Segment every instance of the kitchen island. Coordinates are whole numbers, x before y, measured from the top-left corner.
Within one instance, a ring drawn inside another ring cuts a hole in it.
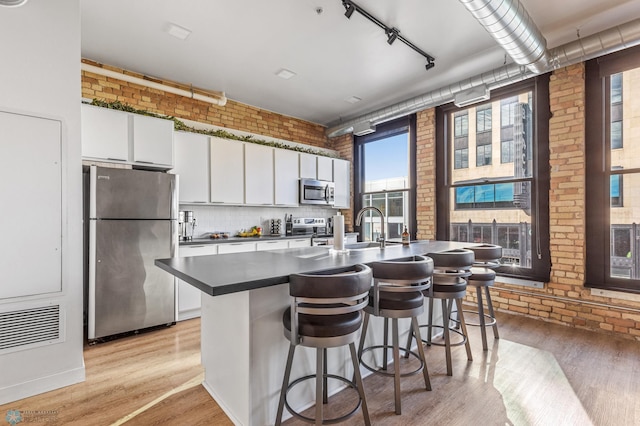
[[[203,385],[236,425],[268,425],[274,422],[289,343],[283,334],[282,314],[289,305],[288,283],[290,274],[325,271],[381,260],[391,260],[413,255],[421,255],[465,247],[470,243],[439,241],[416,241],[407,246],[389,245],[384,249],[374,248],[338,253],[325,246],[207,256],[161,259],[155,261],[156,265],[202,291],[201,344],[201,359],[206,372]],[[328,368],[330,372],[350,377],[352,373],[347,348],[330,349]],[[313,383],[299,385],[289,396],[290,406],[299,409],[311,406],[314,400]],[[315,369],[315,350],[301,350],[294,363],[292,378],[308,374]],[[382,321],[372,318],[367,341],[382,342]],[[329,393],[339,392],[341,383],[330,384]],[[405,338],[410,323],[401,322]],[[378,359],[372,359],[373,365],[379,364]]]

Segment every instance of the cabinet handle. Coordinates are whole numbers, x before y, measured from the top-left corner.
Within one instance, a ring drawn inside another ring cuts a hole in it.
[[[111,157],[107,158],[108,160],[117,161],[125,161],[127,160],[116,158],[112,158]]]
[[[150,161],[136,160],[135,162],[139,163],[150,164],[155,164],[155,163]]]
[[[183,248],[187,249],[198,248],[207,247],[204,245],[191,245],[189,246],[183,246]]]

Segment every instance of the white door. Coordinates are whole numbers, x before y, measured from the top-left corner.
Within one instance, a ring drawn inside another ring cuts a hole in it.
[[[174,136],[175,150],[175,164],[174,171],[179,177],[179,199],[180,203],[208,203],[210,192],[209,163],[210,158],[209,149],[209,137],[205,135],[185,132],[176,132]]]
[[[244,148],[245,150],[245,204],[274,205],[274,160],[272,147],[250,143],[246,143]]]
[[[275,187],[274,201],[276,205],[289,205],[298,206],[299,178],[299,156],[298,152],[285,149],[274,149],[274,165]]]
[[[164,165],[173,167],[173,134],[174,126],[173,121],[136,114],[130,114],[132,129],[133,157],[133,161],[139,163],[164,166]]]
[[[210,138],[210,155],[211,159],[210,163],[211,177],[211,202],[217,203],[240,204],[244,204],[244,147],[242,142],[214,137]]]
[[[124,112],[85,104],[81,104],[81,134],[82,156],[92,158],[120,161],[128,161],[129,157],[129,151],[128,114]]]

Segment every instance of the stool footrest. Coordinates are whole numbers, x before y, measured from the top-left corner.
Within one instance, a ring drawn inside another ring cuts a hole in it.
[[[456,334],[462,338],[460,342],[454,342],[450,343],[450,346],[460,346],[466,344],[468,338],[462,332],[454,328],[449,327],[450,332],[452,332]],[[429,341],[423,337],[422,342],[428,345],[442,346],[446,346],[445,343],[435,342],[433,340]],[[444,329],[443,325],[431,325],[432,328],[437,328]],[[428,328],[428,325],[420,325],[420,328]]]
[[[289,405],[287,397],[290,390],[295,386],[306,380],[315,379],[317,375],[313,374],[311,375],[303,376],[290,383],[286,389],[284,403],[286,408],[291,414],[293,416],[303,421],[310,423],[315,423],[315,418],[305,416],[296,411]],[[360,397],[355,407],[349,412],[339,417],[328,419],[323,419],[322,424],[334,424],[342,422],[350,418],[358,411],[362,404],[362,400]],[[331,379],[340,380],[358,392],[357,386],[354,382],[343,377],[332,374],[327,374],[322,376]]]
[[[372,367],[362,360],[362,355],[366,352],[371,351],[376,349],[389,350],[393,349],[393,345],[373,345],[375,346],[370,346],[363,349],[359,360],[361,365],[370,371],[376,374],[393,377],[395,375],[393,372],[389,372],[379,369]],[[418,354],[403,347],[398,347],[401,354],[400,358],[406,358],[410,355],[416,358],[421,364],[414,370],[407,372],[401,373],[399,377],[405,377],[414,375],[423,371],[424,367],[424,363]],[[399,362],[399,360],[394,360],[394,362]]]

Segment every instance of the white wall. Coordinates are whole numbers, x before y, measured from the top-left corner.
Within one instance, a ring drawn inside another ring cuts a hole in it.
[[[82,302],[82,246],[80,132],[80,13],[79,0],[31,0],[20,8],[0,8],[0,59],[0,109],[29,113],[34,115],[59,118],[63,122],[62,143],[62,223],[62,292],[36,296],[20,300],[0,300],[0,311],[9,312],[12,306],[41,301],[57,303],[64,307],[65,337],[62,343],[0,355],[0,404],[12,401],[84,380]],[[6,207],[13,205],[10,200],[1,200],[0,221],[14,221],[17,211]],[[38,259],[29,259],[29,252],[23,254],[30,261],[30,267],[38,268]],[[0,251],[0,260],[3,250],[10,250],[11,242],[3,241]],[[0,132],[0,143],[20,143],[20,141],[5,141]],[[38,228],[32,224],[22,224],[25,230]],[[12,179],[6,175],[0,170],[0,179]],[[0,285],[19,285],[19,283],[9,283],[0,281]]]

